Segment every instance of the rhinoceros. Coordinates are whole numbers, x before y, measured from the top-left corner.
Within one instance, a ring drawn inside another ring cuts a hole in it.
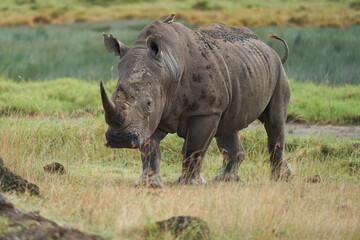
[[[223,156],[223,164],[220,173],[214,177],[214,181],[239,181],[239,166],[245,158],[245,151],[238,137],[238,131],[245,128],[257,118],[263,123],[267,133],[270,158],[271,179],[291,179],[293,172],[284,155],[284,130],[290,93],[289,84],[282,63],[286,61],[288,49],[285,41],[279,38],[285,44],[286,56],[281,60],[276,52],[246,27],[231,27],[221,23],[215,23],[192,30],[180,23],[164,23],[156,20],[141,31],[132,47],[128,47],[119,41],[112,35],[103,34],[106,49],[120,58],[118,66],[119,75],[116,88],[110,99],[107,94],[101,81],[100,83],[101,97],[108,129],[105,134],[105,146],[112,148],[140,148],[143,172],[135,185],[147,184],[156,187],[161,187],[160,167],[161,157],[159,143],[169,133],[175,133],[185,141],[182,150],[182,172],[175,182],[181,184],[201,184],[205,182],[200,173],[204,155],[211,141],[215,137],[219,149]]]

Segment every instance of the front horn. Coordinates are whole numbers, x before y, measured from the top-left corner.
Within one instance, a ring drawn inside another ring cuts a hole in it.
[[[115,113],[115,105],[112,101],[108,96],[103,85],[103,83],[104,82],[100,81],[100,88],[101,96],[103,107],[105,111],[106,116],[109,117],[113,116]]]

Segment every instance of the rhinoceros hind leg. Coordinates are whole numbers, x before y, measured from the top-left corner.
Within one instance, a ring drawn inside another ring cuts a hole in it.
[[[284,155],[285,137],[285,123],[287,115],[287,107],[289,100],[289,87],[287,79],[285,78],[280,79],[270,102],[264,111],[258,119],[264,124],[267,134],[268,138],[268,147],[270,158],[271,179],[275,180],[281,180],[290,181],[294,175],[292,170]]]
[[[276,181],[279,180],[290,181],[294,175],[290,165],[287,161],[284,155],[285,135],[284,130],[284,123],[282,127],[273,127],[265,122],[265,128],[267,132],[268,138],[268,148],[270,156],[271,179]]]
[[[245,151],[238,137],[237,132],[227,136],[216,137],[217,144],[219,149],[223,156],[223,165],[221,170],[219,174],[214,177],[214,181],[239,181],[238,170],[239,172],[239,167],[242,162],[245,158]]]

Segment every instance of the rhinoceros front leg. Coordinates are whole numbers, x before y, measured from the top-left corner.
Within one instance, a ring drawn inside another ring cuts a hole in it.
[[[166,133],[160,130],[156,130],[154,134],[144,143],[140,147],[141,157],[142,159],[143,171],[139,179],[135,183],[136,186],[143,185],[154,187],[162,187],[162,184],[160,174],[160,170],[161,154],[159,146],[160,141],[166,136]]]
[[[216,137],[217,144],[219,149],[223,156],[223,165],[221,171],[218,175],[214,177],[214,181],[238,181],[239,179],[238,173],[240,165],[245,158],[245,151],[238,137],[237,132],[227,136]]]
[[[199,184],[205,184],[206,182],[201,176],[201,169],[203,158],[208,147],[211,141],[215,134],[218,123],[218,118],[215,114],[210,116],[196,117],[191,118],[188,122],[187,132],[184,143],[182,153],[182,172],[179,178],[174,182],[176,183],[188,185]]]

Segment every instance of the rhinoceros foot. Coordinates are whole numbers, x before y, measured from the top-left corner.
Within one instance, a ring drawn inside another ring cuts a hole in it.
[[[285,171],[287,172],[282,172],[279,174],[272,174],[270,177],[271,180],[277,181],[281,180],[280,181],[290,182],[293,178],[294,177],[294,173],[291,171]]]
[[[292,169],[290,165],[285,160],[285,162],[276,167],[272,166],[271,167],[271,174],[270,179],[276,181],[281,180],[279,181],[283,181],[290,182],[294,176],[293,170]]]
[[[212,179],[215,181],[238,181],[240,180],[239,176],[235,173],[221,173],[217,175]]]
[[[137,187],[140,186],[144,186],[154,188],[159,188],[163,187],[163,186],[160,175],[158,174],[156,174],[151,176],[149,175],[143,175],[135,182],[135,186]]]
[[[175,184],[184,185],[201,185],[206,184],[206,182],[200,174],[198,177],[190,176],[183,176],[183,174],[182,174],[175,180]]]

